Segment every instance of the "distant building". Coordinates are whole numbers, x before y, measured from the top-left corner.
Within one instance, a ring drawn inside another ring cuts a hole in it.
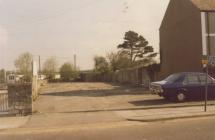
[[[57,80],[61,79],[61,75],[59,74],[55,74],[54,77],[55,80]]]
[[[160,50],[161,66],[159,76],[159,80],[173,73],[189,71],[195,72],[199,72],[203,71],[203,66],[201,60],[203,55],[215,55],[215,0],[170,0],[170,2],[160,28]],[[210,68],[210,73],[214,75],[214,70]],[[209,43],[209,49],[207,47]]]
[[[21,82],[23,79],[24,75],[8,74],[7,77],[7,83],[10,84],[14,84],[18,82]]]
[[[46,79],[46,75],[44,75],[40,74],[39,76],[38,74],[38,79],[41,80],[45,80]]]

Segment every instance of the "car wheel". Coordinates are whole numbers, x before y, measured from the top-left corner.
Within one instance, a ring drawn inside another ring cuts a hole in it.
[[[177,101],[180,102],[184,102],[186,99],[186,95],[183,93],[178,93],[176,97]]]

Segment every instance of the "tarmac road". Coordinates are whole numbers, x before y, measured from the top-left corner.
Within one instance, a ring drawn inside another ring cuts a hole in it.
[[[111,125],[111,123],[94,126],[77,127],[67,128],[63,127],[52,130],[47,129],[49,128],[33,131],[29,130],[21,130],[17,129],[8,131],[0,131],[0,139],[3,140],[215,140],[215,134],[214,132],[215,128],[215,117],[207,117],[209,118],[177,120],[165,122],[147,123],[142,123],[138,122],[124,125]]]

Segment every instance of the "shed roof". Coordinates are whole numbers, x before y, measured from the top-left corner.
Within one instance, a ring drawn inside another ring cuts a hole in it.
[[[215,0],[190,0],[196,7],[202,11],[215,11]]]

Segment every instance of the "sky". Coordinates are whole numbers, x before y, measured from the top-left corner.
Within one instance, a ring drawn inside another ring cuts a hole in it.
[[[117,45],[123,42],[124,33],[130,30],[134,31],[144,36],[155,49],[155,51],[159,52],[159,28],[167,7],[169,0],[86,0],[0,0],[0,69],[4,68],[8,70],[14,70],[14,60],[21,54],[25,52],[29,52],[34,55],[34,60],[38,62],[38,55],[41,55],[41,64],[48,58],[54,56],[57,58],[59,66],[60,65],[65,62],[73,62],[73,57],[75,53],[77,57],[77,64],[81,70],[93,69],[93,59],[95,55],[103,56],[112,51],[117,51]]]

